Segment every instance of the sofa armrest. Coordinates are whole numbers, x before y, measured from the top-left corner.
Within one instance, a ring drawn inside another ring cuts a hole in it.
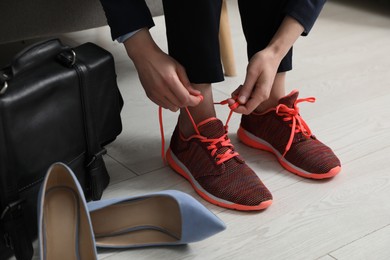
[[[106,18],[99,0],[50,0],[42,1],[20,0],[0,0],[0,15],[1,19],[0,28],[0,43],[4,43],[43,37],[49,37],[53,35],[98,27],[106,25]],[[161,0],[146,0],[153,16],[163,15],[162,3]]]

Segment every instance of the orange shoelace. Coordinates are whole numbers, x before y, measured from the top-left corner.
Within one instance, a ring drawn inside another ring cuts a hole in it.
[[[315,97],[307,97],[309,98],[297,99],[294,103],[292,109],[284,104],[280,104],[275,108],[277,116],[282,116],[284,121],[288,122],[289,121],[293,121],[289,126],[291,127],[291,131],[289,140],[286,146],[283,155],[284,157],[291,147],[295,134],[301,133],[308,138],[312,137],[312,133],[309,127],[300,115],[299,113],[299,109],[297,106],[298,103],[304,102],[308,102],[315,103]]]
[[[215,158],[216,164],[219,165],[228,160],[234,157],[240,155],[234,151],[234,147],[230,140],[227,136],[228,132],[228,124],[230,120],[234,109],[238,106],[237,102],[232,105],[229,105],[230,111],[228,117],[224,126],[225,130],[225,134],[218,138],[209,138],[202,136],[190,112],[187,107],[185,108],[187,113],[196,133],[196,134],[189,137],[185,140],[189,140],[195,138],[199,139],[203,143],[208,143],[207,149],[211,152],[211,156]],[[166,165],[165,152],[165,139],[163,127],[162,112],[162,107],[159,107],[159,119],[161,139],[161,157]],[[216,154],[218,150],[223,147],[228,147],[225,151],[219,154]],[[215,104],[225,105],[228,104],[227,99],[220,102],[214,103]]]

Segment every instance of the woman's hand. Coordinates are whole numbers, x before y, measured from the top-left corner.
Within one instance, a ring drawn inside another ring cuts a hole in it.
[[[201,101],[200,92],[192,88],[186,73],[184,67],[171,57],[165,53],[156,45],[147,29],[141,29],[141,30],[124,42],[128,55],[133,61],[138,72],[139,78],[148,98],[158,105],[172,111],[176,111],[180,108],[198,105]]]
[[[271,50],[267,48],[255,54],[251,59],[247,67],[246,77],[243,85],[240,85],[232,94],[232,98],[228,101],[230,105],[234,103],[234,98],[236,98],[240,105],[233,111],[243,114],[249,114],[263,102],[269,98],[270,94],[277,71],[281,59]]]
[[[303,26],[296,20],[290,16],[286,16],[269,44],[265,49],[258,52],[252,57],[247,67],[247,71],[244,84],[236,89],[232,94],[233,98],[228,101],[230,105],[234,104],[236,97],[240,105],[234,110],[236,113],[249,114],[263,102],[269,98],[280,62],[304,30]]]

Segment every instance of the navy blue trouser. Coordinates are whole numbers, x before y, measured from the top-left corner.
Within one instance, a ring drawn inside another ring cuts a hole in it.
[[[218,37],[219,29],[222,0],[195,0],[191,1],[175,0],[163,0],[167,34],[169,54],[181,63],[185,68],[189,78],[192,83],[212,83],[224,80],[223,72],[220,58],[219,39]],[[247,42],[247,50],[248,60],[257,52],[265,48],[268,44],[279,27],[286,14],[285,10],[288,0],[238,0],[238,4],[240,13],[243,31]],[[291,48],[278,67],[278,72],[284,72],[292,69],[292,50]]]

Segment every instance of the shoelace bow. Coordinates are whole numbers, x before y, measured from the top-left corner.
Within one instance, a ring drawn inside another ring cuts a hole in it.
[[[289,121],[293,121],[289,126],[291,127],[291,131],[289,140],[286,146],[283,155],[284,157],[288,151],[289,151],[293,142],[295,134],[301,133],[308,138],[312,137],[312,133],[309,127],[300,115],[299,113],[299,109],[297,106],[298,103],[304,102],[308,102],[315,103],[315,97],[307,97],[309,98],[297,99],[291,108],[284,104],[280,104],[276,107],[275,111],[278,116],[282,116],[284,121],[288,122]]]
[[[187,113],[196,133],[196,134],[191,136],[187,139],[197,138],[203,143],[209,143],[207,147],[208,150],[211,151],[211,156],[215,158],[216,164],[219,165],[228,160],[234,157],[240,155],[234,151],[234,147],[230,140],[227,136],[228,130],[228,124],[231,118],[233,111],[239,105],[237,102],[232,105],[229,105],[230,111],[224,127],[225,129],[225,134],[218,138],[209,138],[202,136],[190,112],[187,107],[185,108]],[[165,151],[165,139],[162,120],[162,108],[160,105],[159,110],[159,119],[161,139],[161,156],[163,160],[164,164],[166,164]],[[228,149],[221,153],[216,155],[217,151],[223,147],[227,147]],[[225,105],[228,104],[227,99],[220,102],[214,103],[215,104]]]

